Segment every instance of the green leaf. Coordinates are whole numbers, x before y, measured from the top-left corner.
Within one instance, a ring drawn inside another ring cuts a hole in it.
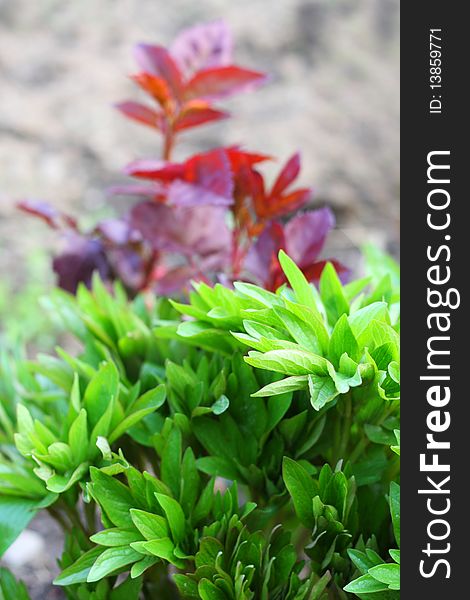
[[[130,512],[132,520],[135,526],[144,537],[147,540],[152,540],[158,538],[168,537],[169,533],[169,530],[166,519],[161,516],[137,509],[131,509]]]
[[[394,287],[398,287],[400,280],[400,268],[396,261],[390,256],[374,245],[369,243],[363,246],[362,250],[366,260],[365,264],[367,273],[371,275],[376,281],[380,281],[386,274],[390,276]]]
[[[332,577],[328,570],[313,586],[311,590],[310,597],[309,595],[308,600],[320,600],[324,597],[323,594]]]
[[[216,420],[211,418],[203,417],[194,420],[192,424],[194,432],[198,440],[206,449],[211,456],[206,458],[220,457],[228,459],[230,462],[238,455],[239,443],[243,443],[241,432],[231,416],[226,412]]]
[[[167,439],[161,455],[161,479],[170,489],[172,493],[175,497],[179,497],[180,490],[181,474],[180,467],[181,469],[182,438],[181,431],[175,426],[173,426]]]
[[[363,278],[354,280],[351,282],[343,286],[343,291],[346,299],[350,302],[363,291],[369,285],[371,281],[371,277],[365,277]]]
[[[77,372],[75,372],[74,375],[73,383],[70,394],[70,402],[76,412],[79,413],[81,409],[81,401],[80,384],[80,380],[79,376]],[[95,371],[92,368],[91,377],[92,377]],[[58,354],[60,352],[59,347],[57,350]]]
[[[282,300],[275,294],[253,284],[236,281],[234,284],[235,289],[243,295],[253,300],[258,304],[270,308],[273,306],[282,304]]]
[[[314,520],[312,508],[312,500],[316,494],[315,486],[310,476],[304,468],[297,462],[287,457],[283,458],[283,478],[286,486],[293,501],[295,510],[298,517],[305,527],[310,528],[314,526]]]
[[[282,307],[275,307],[274,312],[281,320],[289,333],[298,344],[304,348],[316,354],[322,354],[323,350],[321,342],[312,328],[303,320],[288,310]]]
[[[390,351],[392,358],[389,360],[399,361],[400,338],[398,333],[386,322],[376,319],[372,319],[369,325],[361,335],[361,340],[364,346],[367,346],[371,349],[387,345],[393,350]],[[384,314],[384,319],[389,319],[387,310]]]
[[[52,492],[59,494],[64,492],[69,489],[83,477],[85,473],[87,473],[89,466],[87,462],[79,464],[74,471],[69,475],[64,475],[54,474],[47,479],[47,489]]]
[[[196,569],[206,566],[215,566],[217,556],[225,550],[221,542],[217,539],[213,537],[208,536],[201,539],[200,546],[195,558]]]
[[[21,404],[17,404],[17,423],[18,433],[26,435],[34,431],[34,423],[32,418],[27,408]]]
[[[389,553],[393,560],[398,564],[400,564],[400,550],[396,549],[389,549]]]
[[[400,589],[400,565],[391,563],[393,564],[384,564],[373,567],[369,569],[369,573],[372,577],[378,581],[387,585],[393,589],[397,590]]]
[[[113,362],[106,362],[99,370],[87,386],[84,397],[84,407],[86,408],[91,425],[95,426],[106,411],[110,403],[117,398],[119,382],[119,377],[117,369]]]
[[[83,554],[71,565],[63,570],[55,579],[53,583],[60,586],[69,586],[86,582],[90,571],[97,558],[98,558],[103,551],[102,547],[96,547]]]
[[[91,536],[90,540],[98,545],[112,547],[128,545],[132,542],[141,540],[141,537],[138,532],[134,531],[117,528],[111,528],[99,532]]]
[[[373,558],[364,552],[354,549],[348,549],[347,551],[349,556],[355,567],[359,570],[362,575],[367,573],[370,568],[379,564],[382,564],[382,559],[378,556]]]
[[[173,562],[175,559],[174,552],[175,546],[173,542],[170,538],[166,537],[164,538],[156,539],[145,542],[143,546],[145,550],[153,555],[163,559],[169,562]]]
[[[193,526],[197,525],[208,516],[212,508],[214,499],[214,487],[215,477],[212,477],[205,487],[199,499],[193,512],[191,518],[191,522]]]
[[[197,459],[196,464],[198,469],[202,472],[212,476],[216,476],[232,480],[236,480],[240,477],[240,473],[230,460],[221,456],[208,456]]]
[[[70,427],[68,436],[68,440],[75,464],[79,464],[85,461],[87,457],[88,441],[87,413],[85,409],[81,409],[78,415]]]
[[[137,562],[132,565],[130,574],[132,579],[138,578],[143,573],[149,568],[158,562],[159,558],[152,556],[144,556],[141,560]],[[126,600],[125,598],[122,600]]]
[[[197,499],[200,485],[200,477],[197,468],[194,453],[191,447],[188,447],[184,454],[181,469],[181,484],[180,503],[186,516],[187,515],[191,515]]]
[[[327,313],[329,324],[334,325],[342,315],[349,313],[349,304],[344,295],[341,283],[333,265],[328,262],[322,272],[319,283],[320,295]]]
[[[199,582],[198,586],[198,590],[201,600],[228,600],[226,595],[208,579],[203,578]]]
[[[313,288],[309,283],[302,272],[292,259],[282,250],[279,253],[279,261],[293,291],[294,291],[296,298],[299,303],[309,307],[317,313],[316,298]]]
[[[4,496],[0,496],[0,557],[18,536],[27,526],[36,513],[36,509],[37,501],[28,499]]]
[[[54,466],[57,470],[61,471],[66,470],[70,468],[74,465],[71,449],[69,445],[63,442],[55,442],[49,445],[47,450],[49,455],[47,458],[47,462]],[[38,456],[41,460],[44,457]]]
[[[142,580],[138,578],[141,573],[137,573],[136,569],[133,574],[131,569],[131,577],[129,577],[122,583],[117,587],[112,590],[110,596],[109,600],[138,600],[140,596],[140,593],[142,585]]]
[[[291,376],[272,383],[268,384],[252,395],[254,397],[259,397],[274,396],[282,394],[286,394],[297,390],[306,389],[308,386],[308,375],[303,375],[301,376]]]
[[[135,403],[130,408],[127,415],[115,428],[109,436],[110,443],[112,443],[128,431],[134,426],[147,416],[162,406],[166,398],[166,391],[165,386],[162,384],[150,390],[137,399]]]
[[[179,503],[169,496],[157,492],[155,495],[166,516],[175,544],[181,543],[185,537],[185,516]]]
[[[91,455],[96,448],[96,444],[98,437],[108,437],[112,421],[115,416],[115,406],[116,400],[111,398],[110,402],[105,411],[99,419],[95,426],[94,426],[89,439],[89,446],[88,451]]]
[[[199,600],[198,584],[195,580],[191,578],[186,575],[179,574],[173,575],[173,579],[177,587],[179,592],[183,598],[194,599]]]
[[[291,406],[292,400],[292,393],[288,392],[282,395],[272,395],[276,397],[269,398],[267,402],[267,421],[265,431],[264,433],[268,433],[274,429],[281,421]]]
[[[390,445],[394,443],[395,437],[393,433],[380,426],[369,424],[365,424],[364,427],[365,432],[369,440],[375,443],[379,444]]]
[[[336,323],[330,338],[328,353],[328,357],[335,366],[339,366],[341,356],[346,352],[352,360],[357,361],[360,357],[358,344],[350,326],[346,314],[343,314]]]
[[[91,487],[93,495],[99,503],[109,519],[116,526],[124,529],[133,527],[133,523],[129,511],[134,506],[135,502],[129,489],[121,482],[93,467],[89,469],[92,483]]]
[[[309,388],[311,404],[315,410],[319,410],[328,403],[334,400],[338,396],[338,392],[335,383],[329,375],[325,376],[318,376],[308,375],[308,388]]]
[[[0,567],[0,600],[30,600],[30,596],[24,583],[16,581],[13,575],[6,568]]]
[[[400,548],[400,487],[396,482],[391,482],[390,487],[390,508],[391,514],[395,537],[397,543]]]
[[[379,592],[386,591],[389,589],[387,585],[381,583],[368,574],[366,574],[348,584],[344,589],[346,591],[357,595],[368,594],[373,594]]]
[[[87,581],[89,583],[97,581],[141,559],[142,555],[129,546],[123,546],[121,547],[113,547],[106,550],[99,555],[88,574]]]
[[[395,445],[391,446],[391,450],[400,456],[400,430],[394,430],[395,438],[396,436],[397,445]]]
[[[325,326],[326,316],[321,313],[301,304],[293,302],[287,298],[284,298],[286,308],[304,322],[308,328],[312,330],[318,341],[321,350],[318,354],[326,355],[328,349],[329,339],[329,334]],[[315,294],[319,294],[318,293],[313,285],[311,290],[315,290]],[[318,301],[321,306],[321,301],[318,295]]]
[[[164,384],[161,384],[156,387],[149,390],[137,399],[131,407],[132,412],[144,410],[151,408],[155,410],[159,409],[164,403],[166,399],[166,388]]]
[[[340,394],[344,394],[348,392],[350,388],[360,386],[362,383],[361,367],[345,353],[340,357],[340,366],[337,372],[331,364],[330,364],[328,369],[330,376],[334,382],[337,390]]]
[[[248,357],[245,357],[245,361],[252,366],[289,375],[306,375],[313,373],[320,375],[324,375],[328,372],[327,368],[328,362],[322,357],[303,350],[298,350],[291,349],[287,350],[277,350],[264,353],[253,351],[249,352]]]
[[[177,331],[178,336],[184,339],[186,343],[193,343],[193,344],[210,351],[217,351],[227,355],[232,354],[235,341],[227,332],[221,329],[209,328],[206,323],[191,321],[185,321],[178,326]],[[162,327],[158,329],[157,334],[161,331]]]
[[[384,302],[376,302],[360,309],[353,313],[348,317],[349,324],[360,346],[363,347],[368,340],[371,339],[367,333],[367,329],[372,321],[376,320],[380,321],[387,322],[388,316],[387,304]]]

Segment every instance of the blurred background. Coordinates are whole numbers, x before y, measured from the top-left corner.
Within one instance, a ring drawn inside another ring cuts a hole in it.
[[[301,184],[313,185],[316,191],[313,206],[330,205],[335,211],[339,227],[330,240],[328,252],[353,267],[359,245],[368,240],[398,256],[399,196],[399,0],[162,0],[0,0],[0,330],[6,338],[22,337],[34,342],[34,350],[52,347],[55,336],[36,301],[54,283],[49,258],[59,241],[42,223],[15,210],[15,201],[26,197],[41,198],[79,217],[85,225],[123,210],[125,199],[106,197],[106,187],[124,180],[119,169],[134,158],[159,156],[159,136],[130,122],[113,110],[111,103],[137,95],[126,75],[134,70],[131,48],[137,42],[168,44],[181,28],[223,17],[234,30],[236,63],[272,74],[272,81],[258,91],[239,96],[233,101],[221,104],[234,113],[233,119],[193,131],[178,145],[176,158],[221,144],[243,142],[247,149],[274,154],[281,165],[296,149],[302,152]],[[62,598],[60,590],[48,586],[57,539],[49,523],[39,522],[7,557],[8,564],[25,579],[37,598]]]
[[[245,66],[269,72],[273,81],[257,91],[221,104],[234,112],[234,118],[187,134],[177,148],[177,159],[191,152],[220,144],[243,142],[247,148],[277,155],[281,164],[297,149],[302,153],[303,166],[300,183],[315,186],[314,205],[330,204],[336,213],[339,229],[329,242],[333,252],[348,263],[348,251],[368,239],[397,255],[399,204],[399,0],[236,0],[163,1],[159,0],[39,0],[0,0],[0,273],[0,316],[9,314],[10,328],[36,330],[41,324],[32,314],[32,301],[53,281],[47,258],[58,241],[43,224],[16,211],[14,201],[26,197],[41,198],[80,217],[84,225],[123,209],[124,199],[106,197],[105,187],[123,180],[119,169],[133,158],[159,156],[159,136],[125,119],[112,108],[113,102],[134,96],[138,93],[126,75],[134,70],[131,49],[139,41],[168,44],[180,29],[202,21],[223,17],[234,30],[236,62]]]

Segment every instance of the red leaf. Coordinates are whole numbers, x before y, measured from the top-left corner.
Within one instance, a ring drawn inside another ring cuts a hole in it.
[[[69,233],[65,236],[66,246],[62,253],[55,257],[53,261],[53,269],[58,277],[58,283],[61,288],[72,293],[76,292],[78,284],[82,282],[88,287],[90,287],[93,273],[97,270],[103,280],[107,280],[111,276],[109,264],[102,245],[100,241],[95,239],[89,239],[75,232]]]
[[[156,294],[160,296],[171,296],[177,293],[188,290],[191,281],[197,279],[195,268],[189,265],[185,265],[170,269],[168,269],[163,265],[158,265],[153,274],[152,279],[153,283],[151,287]]]
[[[184,177],[186,168],[185,163],[171,163],[158,160],[145,159],[135,161],[126,166],[124,170],[125,173],[132,176],[147,179],[155,179],[160,181],[169,182]]]
[[[285,231],[287,242],[287,251],[289,255],[300,267],[306,266],[315,261],[322,249],[329,231],[335,227],[335,219],[331,210],[325,207],[321,209],[310,211],[295,216],[285,225]]]
[[[164,115],[155,111],[144,105],[133,101],[125,101],[115,105],[115,107],[127,117],[131,119],[156,129],[160,131],[164,131]]]
[[[272,289],[271,281],[280,268],[277,258],[278,253],[280,249],[285,249],[286,243],[282,224],[272,221],[264,230],[255,243],[250,249],[246,257],[244,264],[243,269],[250,278],[258,284],[263,286],[267,289]]]
[[[126,173],[140,178],[155,180],[166,184],[166,202],[177,206],[216,205],[230,205],[233,201],[233,178],[227,154],[224,149],[217,149],[208,152],[195,155],[183,163],[171,163],[162,161],[146,160],[135,161],[126,167]]]
[[[139,203],[131,209],[130,218],[131,226],[138,230],[154,249],[180,253],[194,259],[198,256],[212,256],[216,258],[215,264],[223,264],[229,255],[231,235],[225,220],[226,212],[224,208],[215,207],[210,210],[203,206],[189,207],[173,207],[148,201]]]
[[[236,179],[237,188],[243,195],[251,198],[256,207],[265,197],[265,187],[264,180],[261,174],[254,169],[241,169]]]
[[[234,202],[231,196],[227,196],[200,185],[191,184],[181,180],[177,180],[170,184],[167,191],[166,202],[168,205],[177,206],[228,206]]]
[[[151,198],[158,201],[163,201],[166,196],[166,189],[165,185],[159,182],[153,182],[146,184],[125,184],[112,186],[108,188],[107,193],[111,195],[140,196]]]
[[[185,94],[185,98],[221,98],[242,91],[255,85],[259,85],[266,80],[266,75],[263,73],[242,68],[237,66],[232,65],[230,66],[209,68],[198,72],[186,85]]]
[[[277,196],[281,195],[290,184],[295,180],[298,175],[300,171],[300,156],[298,152],[290,158],[282,170],[275,182],[271,192],[271,196]]]
[[[196,72],[203,69],[227,65],[232,62],[233,42],[230,30],[224,22],[220,20],[212,22],[201,24],[184,30],[179,34],[170,47],[170,53],[177,63],[181,71],[186,77],[190,77]]]
[[[258,163],[273,159],[268,155],[248,152],[241,150],[239,146],[226,147],[226,151],[231,164],[232,170],[235,173],[243,166],[251,167]]]
[[[164,106],[171,100],[171,96],[169,88],[165,80],[161,78],[148,73],[143,72],[131,76],[131,79],[145,91],[153,97],[160,105]]]
[[[350,269],[338,261],[331,259],[324,260],[318,261],[306,267],[302,267],[302,271],[309,282],[318,282],[320,278],[322,272],[324,268],[328,262],[332,263],[342,282],[346,283],[349,277],[350,273]]]
[[[232,201],[233,189],[233,179],[227,154],[224,149],[217,149],[195,155],[185,162],[185,181],[194,183],[220,196]]]
[[[61,229],[64,225],[68,228],[77,230],[77,223],[75,219],[69,215],[62,213],[44,201],[28,199],[18,202],[16,206],[22,211],[39,218],[49,225],[52,229]]]
[[[182,88],[182,77],[179,68],[169,53],[164,47],[145,44],[138,44],[134,50],[134,55],[137,62],[143,71],[162,79],[167,83],[173,94],[177,98],[181,96]]]
[[[297,190],[285,196],[275,197],[255,197],[255,209],[258,216],[265,219],[279,217],[287,214],[304,206],[310,199],[312,195],[312,190],[307,188]]]
[[[207,123],[221,120],[230,117],[229,113],[214,109],[206,102],[195,101],[187,102],[174,124],[174,131],[180,131],[198,126]]]

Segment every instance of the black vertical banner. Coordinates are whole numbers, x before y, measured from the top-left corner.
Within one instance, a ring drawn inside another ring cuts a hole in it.
[[[466,180],[470,171],[469,151],[463,145],[469,134],[468,68],[464,57],[468,28],[461,3],[430,1],[402,3],[401,29],[401,116],[402,326],[402,392],[401,571],[402,575],[401,596],[404,600],[456,598],[470,597],[466,584],[470,571],[464,545],[470,534],[470,521],[464,513],[469,503],[470,424],[468,419],[470,395],[466,381],[470,381],[470,319],[466,318],[470,270],[468,266],[470,241],[468,187]]]

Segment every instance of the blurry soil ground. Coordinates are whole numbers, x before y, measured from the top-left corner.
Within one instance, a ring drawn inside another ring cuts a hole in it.
[[[399,0],[213,0],[78,0],[66,2],[59,0],[0,0],[0,274],[14,290],[22,288],[28,278],[47,279],[45,261],[31,269],[31,256],[41,248],[42,253],[52,250],[55,238],[42,224],[15,212],[13,200],[25,197],[44,198],[92,223],[98,216],[118,211],[125,200],[105,198],[104,188],[123,179],[118,170],[133,158],[159,155],[159,141],[151,132],[122,118],[111,107],[112,102],[138,95],[126,75],[133,70],[131,47],[139,41],[167,44],[182,27],[223,16],[235,31],[237,63],[272,73],[272,82],[257,92],[243,95],[225,104],[235,118],[188,135],[178,149],[179,157],[219,144],[243,142],[247,148],[273,154],[283,162],[297,149],[303,156],[302,183],[316,187],[315,205],[329,204],[334,208],[339,226],[329,243],[330,251],[350,264],[353,249],[370,240],[398,254],[399,186]],[[48,521],[36,520],[32,525],[44,543],[38,556],[13,569],[29,581],[34,599],[58,598],[57,593],[45,591],[58,547],[56,536]]]

